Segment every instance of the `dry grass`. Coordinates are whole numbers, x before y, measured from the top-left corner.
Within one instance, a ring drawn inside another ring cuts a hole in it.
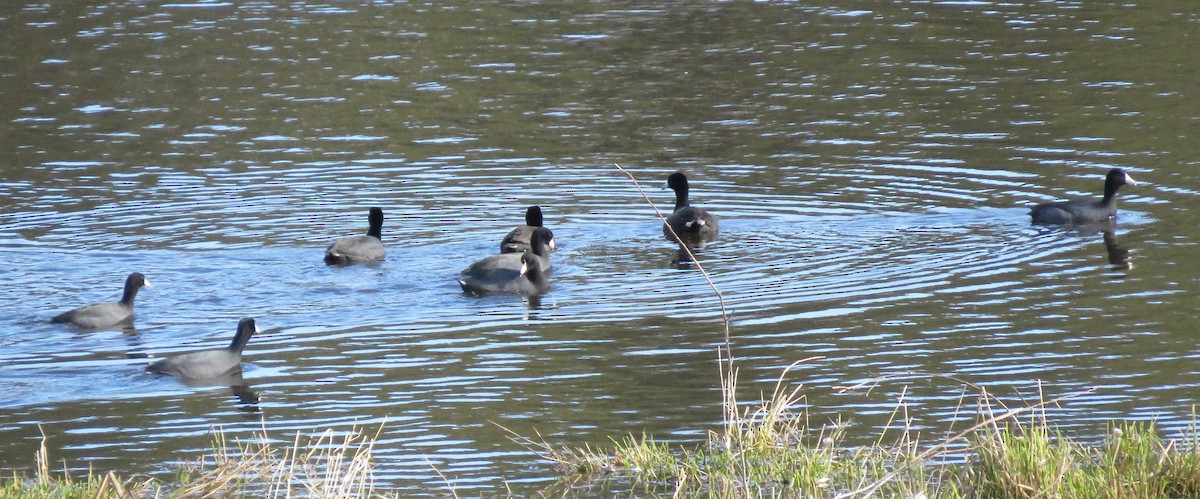
[[[196,462],[187,464],[181,472],[181,486],[175,493],[179,495],[209,497],[251,492],[255,496],[273,498],[299,496],[328,499],[375,497],[372,453],[383,424],[372,435],[357,426],[339,434],[331,429],[306,437],[297,432],[290,445],[279,446],[267,437],[265,429],[248,441],[235,440],[231,444],[222,430],[214,431],[212,453]]]
[[[14,472],[10,479],[0,484],[0,499],[39,497],[50,497],[66,499],[105,498],[123,498],[152,496],[157,494],[157,487],[152,479],[122,479],[112,472],[99,475],[90,470],[82,480],[76,480],[67,472],[65,462],[61,473],[52,471],[50,458],[46,443],[46,438],[43,431],[39,447],[34,456],[35,466],[32,478]]]
[[[98,476],[90,471],[85,479],[77,482],[65,469],[60,473],[51,473],[45,435],[35,458],[34,476],[30,478],[16,473],[0,486],[0,499],[36,497],[74,498],[199,497],[228,497],[239,496],[272,498],[297,497],[330,499],[384,497],[375,491],[372,452],[383,426],[372,434],[357,426],[341,433],[328,429],[318,434],[304,436],[298,431],[290,444],[280,446],[267,437],[265,429],[248,440],[229,439],[222,429],[213,429],[211,453],[181,465],[175,483],[165,483],[152,479],[121,479],[111,472]]]

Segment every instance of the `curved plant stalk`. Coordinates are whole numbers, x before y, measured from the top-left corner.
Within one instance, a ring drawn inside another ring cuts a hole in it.
[[[613,166],[630,178],[636,188],[660,220],[692,262],[717,297],[724,328],[724,339],[723,346],[718,348],[717,358],[720,369],[721,390],[723,395],[723,419],[726,429],[722,443],[728,448],[732,445],[731,436],[741,416],[737,408],[736,391],[737,370],[731,344],[731,320],[723,294],[712,279],[710,275],[687,244],[682,243],[683,240],[667,222],[666,218],[650,198],[634,175],[616,162]]]

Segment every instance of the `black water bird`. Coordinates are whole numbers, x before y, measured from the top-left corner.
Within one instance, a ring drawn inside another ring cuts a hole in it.
[[[386,251],[381,241],[381,230],[384,218],[382,210],[376,206],[369,210],[369,228],[365,235],[352,236],[338,239],[327,248],[324,258],[325,262],[330,265],[348,265],[353,263],[379,261],[385,259]]]
[[[253,318],[243,318],[239,322],[237,331],[231,344],[225,348],[192,352],[179,354],[158,361],[145,368],[148,373],[176,376],[185,380],[201,380],[220,377],[241,371],[242,352],[253,334],[259,332]]]
[[[1122,169],[1114,168],[1107,173],[1106,177],[1103,197],[1099,201],[1079,200],[1039,204],[1031,209],[1030,213],[1033,223],[1040,224],[1048,224],[1071,225],[1098,222],[1109,220],[1115,217],[1117,211],[1116,198],[1118,190],[1124,185],[1136,185],[1133,179]]]
[[[140,272],[132,272],[125,281],[123,294],[121,300],[117,302],[99,303],[81,307],[56,315],[50,321],[54,323],[67,323],[78,327],[89,328],[103,328],[131,322],[133,318],[133,308],[136,295],[141,287],[152,287],[151,283]]]
[[[531,242],[534,250],[520,253],[506,253],[491,255],[475,262],[461,273],[458,281],[464,292],[474,295],[504,294],[537,295],[546,291],[549,286],[549,274],[551,270],[549,256],[549,245],[552,235],[547,228],[537,228],[532,235]]]
[[[535,229],[544,226],[543,219],[543,215],[540,207],[535,205],[529,207],[526,211],[525,218],[526,224],[515,228],[505,236],[500,245],[500,253],[519,253],[525,251],[532,251],[531,241],[531,237]],[[555,244],[552,232],[548,250],[552,252],[555,250]]]
[[[666,187],[672,189],[675,193],[676,200],[674,210],[667,218],[663,230],[665,236],[672,241],[677,240],[671,233],[671,228],[679,237],[678,242],[695,245],[711,241],[718,235],[718,222],[715,216],[703,209],[689,204],[689,189],[687,177],[682,172],[675,172],[668,177]]]

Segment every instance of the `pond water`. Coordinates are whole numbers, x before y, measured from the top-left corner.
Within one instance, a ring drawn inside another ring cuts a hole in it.
[[[552,466],[510,440],[502,428],[564,446],[601,445],[630,433],[695,445],[721,423],[717,350],[726,340],[717,299],[693,264],[682,263],[636,186],[613,165],[629,168],[661,210],[673,203],[661,183],[676,169],[690,174],[693,201],[720,216],[722,235],[697,254],[728,305],[742,401],[753,402],[795,360],[817,356],[785,377],[804,386],[812,424],[848,419],[852,444],[877,438],[903,394],[915,427],[935,439],[951,426],[965,390],[951,375],[1017,404],[1096,388],[1052,411],[1052,423],[1083,439],[1100,438],[1109,419],[1156,420],[1168,434],[1189,424],[1200,380],[1195,297],[1200,286],[1197,159],[1200,155],[1195,31],[1200,27],[1200,7],[1185,2],[1138,8],[1121,2],[817,2],[772,4],[480,3],[449,5],[380,1],[367,4],[222,2],[9,2],[0,7],[0,172],[0,297],[0,469],[29,469],[43,431],[53,456],[77,468],[156,474],[207,450],[212,427],[243,438],[261,430],[285,442],[297,432],[385,424],[376,448],[378,485],[408,494],[530,495],[555,484]],[[551,291],[539,299],[464,296],[454,281],[460,269],[491,252],[533,203],[542,206],[558,243]],[[263,331],[248,344],[243,388],[192,386],[141,372],[150,357],[228,344],[241,317],[254,317]],[[1075,229],[1030,225],[1028,206],[1041,201],[1098,196],[1106,170],[1124,167],[1139,183],[1122,189],[1120,217],[1112,226]],[[83,332],[47,322],[54,314],[82,304],[118,299],[123,279],[136,270],[155,284],[139,293],[134,328]],[[334,238],[363,232],[368,206],[382,206],[388,258],[380,264],[335,268],[322,263],[323,250]],[[868,391],[837,388],[909,371]]]

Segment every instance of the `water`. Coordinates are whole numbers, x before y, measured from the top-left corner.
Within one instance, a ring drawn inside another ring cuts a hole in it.
[[[1099,2],[1022,5],[985,2],[683,5],[351,4],[192,3],[17,4],[0,7],[0,91],[7,105],[0,111],[0,250],[5,314],[0,324],[0,468],[28,469],[43,430],[52,454],[76,467],[155,474],[206,450],[211,427],[242,437],[261,430],[288,442],[295,431],[386,424],[376,448],[379,484],[407,493],[534,494],[555,482],[551,465],[510,441],[503,427],[565,446],[600,445],[630,433],[695,444],[721,421],[717,349],[725,340],[716,297],[692,265],[681,263],[635,186],[611,164],[629,167],[661,209],[673,201],[661,182],[675,169],[690,173],[694,202],[720,215],[722,235],[699,255],[733,313],[731,344],[740,364],[742,399],[750,403],[795,360],[819,355],[786,378],[805,385],[811,421],[851,420],[852,443],[875,439],[903,393],[915,426],[935,438],[950,427],[964,387],[942,376],[903,376],[842,394],[837,387],[909,372],[948,375],[982,386],[1011,404],[1097,388],[1055,409],[1053,422],[1079,438],[1098,438],[1110,418],[1156,420],[1168,434],[1187,426],[1200,377],[1195,337],[1197,200],[1193,40],[1200,9]],[[539,300],[464,297],[453,280],[460,270],[491,251],[531,204],[541,204],[558,241],[552,290]],[[142,374],[149,357],[225,345],[241,317],[254,316],[263,330],[246,350],[245,390],[194,386]],[[1026,207],[1036,202],[1096,195],[1111,167],[1125,168],[1140,184],[1123,189],[1117,225],[1083,230],[1030,226]],[[123,278],[137,269],[156,284],[138,296],[135,330],[74,331],[46,321],[74,305],[118,299]],[[389,259],[378,265],[330,269],[320,259],[331,239],[364,231],[369,206],[383,206]]]

